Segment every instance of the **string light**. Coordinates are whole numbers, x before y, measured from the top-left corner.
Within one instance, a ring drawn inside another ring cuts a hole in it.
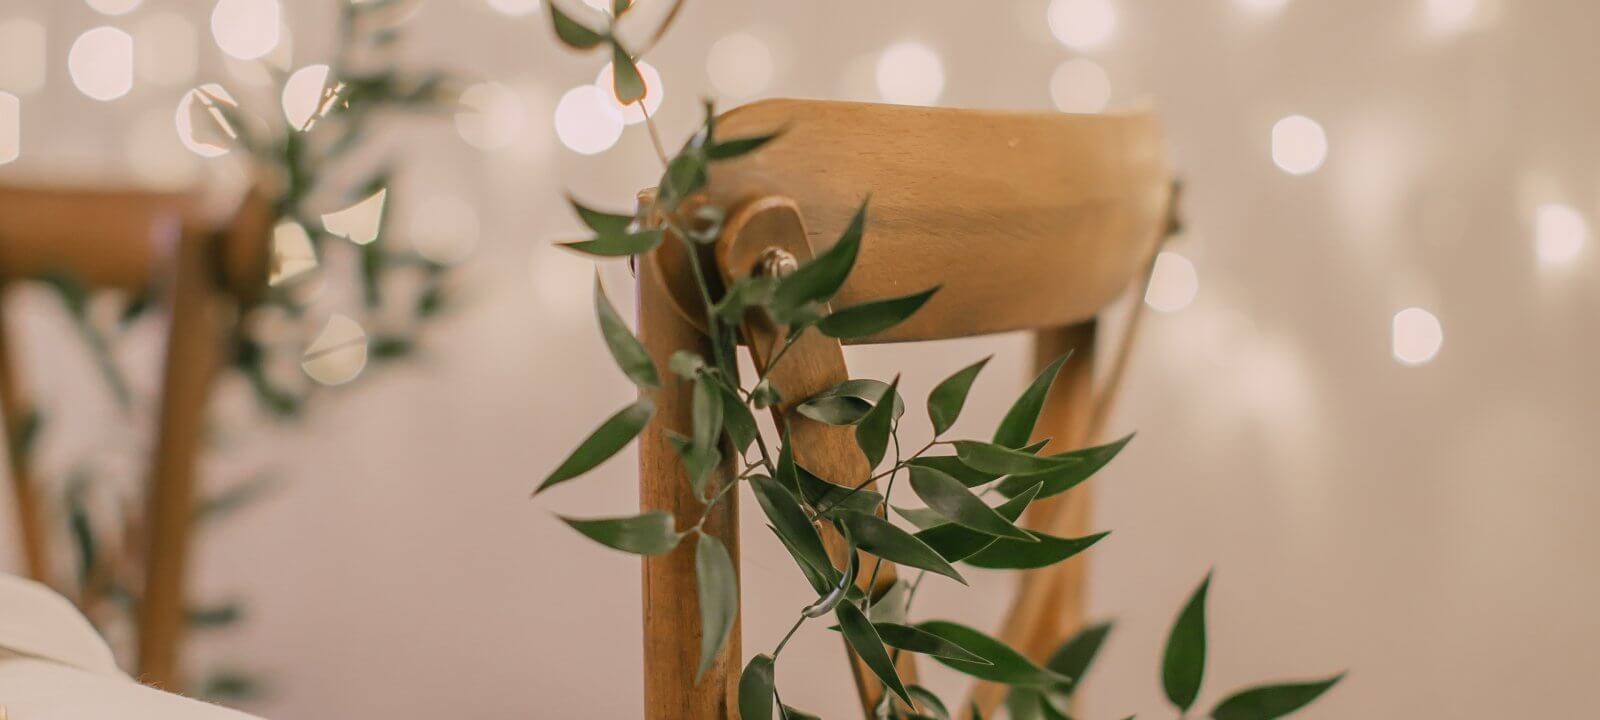
[[[237,103],[224,87],[216,84],[207,84],[189,91],[179,100],[174,123],[180,143],[192,152],[202,157],[211,158],[226,154],[230,151],[231,141],[238,136],[219,105],[237,108]]]
[[[1316,121],[1301,115],[1285,117],[1273,126],[1271,140],[1272,158],[1279,168],[1293,175],[1304,175],[1314,172],[1323,165],[1329,149],[1327,137],[1322,127]]]
[[[1159,311],[1169,313],[1183,310],[1192,304],[1198,292],[1198,275],[1192,262],[1182,255],[1172,251],[1159,252],[1153,268],[1150,284],[1144,300],[1151,307]]]
[[[1117,20],[1115,8],[1110,0],[1052,0],[1047,10],[1047,21],[1052,33],[1060,43],[1072,49],[1083,51],[1095,49],[1107,43],[1114,33]]]
[[[358,245],[366,245],[376,240],[380,234],[386,199],[387,189],[381,189],[372,195],[345,209],[322,215],[325,230],[332,235],[345,238]]]
[[[13,18],[0,22],[0,89],[20,94],[30,94],[43,88],[46,78],[46,56],[47,44],[45,28],[38,22],[25,18]]]
[[[282,22],[281,8],[277,0],[218,0],[211,17],[211,29],[218,47],[229,56],[242,60],[255,60],[268,55],[280,43]]]
[[[318,115],[324,100],[324,94],[328,86],[330,67],[324,64],[308,65],[296,71],[285,81],[281,97],[281,106],[289,126],[298,129],[308,129]]]
[[[0,90],[0,165],[8,164],[20,158],[21,142],[21,104],[18,96]]]
[[[710,47],[707,56],[707,73],[712,86],[723,99],[738,100],[756,96],[764,90],[770,81],[773,73],[773,60],[771,52],[767,44],[752,34],[745,32],[736,32],[721,38]]]
[[[1442,346],[1443,338],[1442,325],[1436,316],[1422,308],[1412,307],[1400,311],[1394,315],[1392,343],[1394,357],[1402,364],[1408,366],[1424,365],[1434,359]]]
[[[879,95],[886,102],[908,105],[930,105],[937,101],[942,93],[945,81],[942,61],[937,53],[925,45],[915,42],[903,42],[891,46],[883,51],[877,62],[875,76]]]
[[[593,155],[609,149],[620,139],[624,126],[623,114],[617,107],[610,93],[604,92],[592,83],[576,87],[566,92],[557,103],[554,115],[555,130],[558,138],[567,148],[584,155]]]
[[[1588,237],[1589,231],[1587,222],[1578,211],[1568,206],[1559,204],[1543,204],[1535,210],[1535,239],[1538,258],[1544,265],[1557,265],[1569,263],[1579,255]]]
[[[126,14],[136,9],[142,4],[142,0],[86,0],[86,4],[92,9],[100,13],[113,16]]]
[[[1437,34],[1453,34],[1470,28],[1477,16],[1479,8],[1478,0],[1427,0],[1425,5],[1426,23],[1430,30]]]
[[[1050,82],[1050,91],[1052,99],[1057,108],[1064,112],[1075,113],[1099,113],[1105,110],[1110,100],[1111,89],[1109,79],[1104,69],[1092,60],[1081,58],[1067,61],[1059,65],[1052,74]]]
[[[283,221],[275,227],[273,235],[273,261],[269,279],[269,285],[275,287],[317,268],[319,264],[313,244],[306,229],[296,221]]]
[[[68,69],[74,84],[83,94],[95,100],[106,101],[118,99],[131,91],[133,84],[133,38],[125,31],[109,26],[102,26],[88,30],[78,37],[71,47],[68,57]]]
[[[306,374],[319,383],[332,386],[346,383],[356,378],[365,367],[367,359],[367,336],[360,324],[347,316],[336,313],[329,317],[322,330],[304,352],[301,365]]]

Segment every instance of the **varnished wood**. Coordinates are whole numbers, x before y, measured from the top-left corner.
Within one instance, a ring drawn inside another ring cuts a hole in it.
[[[642,573],[644,640],[644,716],[650,720],[735,717],[737,681],[741,668],[741,623],[738,618],[726,644],[714,665],[696,682],[702,633],[696,582],[694,538],[689,538],[668,555],[644,558]],[[684,466],[668,438],[668,433],[691,434],[692,386],[668,370],[670,355],[682,349],[711,356],[709,339],[678,313],[669,299],[653,256],[646,256],[640,264],[639,280],[638,335],[657,366],[663,385],[654,395],[656,414],[639,438],[640,510],[665,510],[678,519],[681,531],[703,512],[705,506],[691,491]],[[738,569],[740,555],[738,537],[738,494],[732,491],[713,508],[702,530],[724,542]],[[732,452],[724,452],[725,460],[712,481],[712,488],[732,481]]]
[[[856,269],[834,302],[839,307],[942,285],[942,289],[917,316],[865,343],[932,339],[1076,324],[1097,314],[1123,290],[1147,262],[1164,228],[1170,181],[1157,123],[1151,115],[1084,115],[999,112],[799,100],[770,100],[734,109],[718,118],[718,136],[733,137],[782,130],[783,135],[757,152],[736,160],[712,165],[708,190],[710,203],[732,209],[756,198],[773,195],[791,198],[804,216],[811,249],[819,252],[833,244],[863,199],[871,195],[870,217]]]
[[[133,190],[0,186],[0,278],[31,279],[54,273],[64,274],[89,287],[141,291],[169,265],[184,227],[203,225],[198,200],[193,195]]]

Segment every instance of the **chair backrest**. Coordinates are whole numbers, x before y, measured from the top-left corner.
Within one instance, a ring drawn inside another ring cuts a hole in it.
[[[910,341],[1069,325],[1092,317],[1112,301],[1147,263],[1166,227],[1171,181],[1157,123],[1152,115],[1085,115],[983,111],[804,100],[770,100],[734,109],[718,118],[718,137],[728,138],[782,131],[781,137],[751,155],[713,165],[707,190],[712,204],[733,209],[763,197],[789,197],[799,209],[812,250],[820,253],[836,240],[863,199],[870,197],[869,222],[855,271],[834,302],[837,307],[943,285],[924,310],[888,332],[854,342]]]

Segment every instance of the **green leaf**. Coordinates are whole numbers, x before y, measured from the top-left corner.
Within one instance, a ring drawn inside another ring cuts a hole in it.
[[[910,696],[898,675],[895,666],[874,626],[855,605],[847,602],[839,604],[835,609],[840,628],[849,644],[863,662],[887,687],[908,704],[912,702]]]
[[[866,458],[869,470],[877,467],[885,455],[894,426],[893,403],[880,402],[861,419],[855,430],[855,439]],[[897,375],[886,392],[888,397],[895,397],[899,379]]]
[[[1223,700],[1211,713],[1213,720],[1274,720],[1288,715],[1308,705],[1343,679],[1344,673],[1324,680],[1308,682],[1265,685],[1252,688],[1236,693]]]
[[[1012,448],[1020,448],[1028,444],[1050,388],[1064,363],[1071,355],[1070,350],[1046,367],[1014,403],[1002,420],[992,441],[996,444]]]
[[[1170,633],[1165,650],[1162,676],[1163,688],[1168,699],[1182,711],[1187,712],[1199,694],[1204,673],[1207,647],[1205,612],[1205,603],[1211,577],[1209,572],[1178,617]]]
[[[720,541],[708,534],[700,533],[696,551],[696,573],[701,622],[701,650],[696,682],[715,662],[730,635],[738,608],[739,598],[736,571],[726,548]]]
[[[927,689],[919,685],[911,685],[907,688],[909,693],[925,711],[924,717],[934,720],[952,720],[947,708],[937,696]]]
[[[764,654],[757,654],[746,666],[741,675],[738,691],[739,712],[741,720],[771,720],[774,702],[774,657]]]
[[[638,255],[651,251],[660,244],[663,232],[659,229],[648,229],[636,232],[620,234],[602,235],[590,240],[565,243],[560,243],[562,247],[593,256],[602,257],[620,257]]]
[[[795,562],[796,566],[802,573],[815,592],[820,596],[828,594],[833,588],[833,579],[837,573],[830,570],[826,573],[815,568],[806,560],[790,540],[781,535],[775,527],[768,525],[769,530],[779,539]]]
[[[1109,534],[1108,531],[1080,538],[1062,538],[1043,533],[1034,533],[1036,542],[1028,542],[1001,538],[964,561],[971,565],[987,569],[1037,569],[1056,564],[1087,550]]]
[[[550,8],[555,32],[562,43],[574,49],[591,49],[605,40],[605,35],[588,28],[575,20],[562,11],[552,2]]]
[[[632,216],[602,212],[588,207],[569,196],[568,201],[584,224],[599,235],[613,235],[626,234],[627,230],[636,218]]]
[[[1044,700],[1043,694],[1036,689],[1025,687],[1013,687],[1006,696],[1005,705],[1007,712],[1008,720],[1044,720],[1043,710]]]
[[[622,449],[640,433],[654,414],[654,405],[648,397],[639,400],[610,417],[598,428],[554,471],[543,481],[534,493],[536,495],[554,486],[570,480],[590,470]]]
[[[839,511],[850,510],[872,514],[883,500],[882,494],[862,488],[858,490],[832,483],[822,479],[803,467],[796,466],[797,485],[802,497],[825,517],[831,517]]]
[[[853,268],[858,255],[866,218],[867,202],[863,202],[848,227],[833,246],[779,281],[773,295],[772,306],[775,312],[781,316],[810,304],[828,302],[840,289]]]
[[[890,586],[875,598],[872,604],[866,611],[868,617],[875,625],[883,623],[893,623],[904,624],[906,604],[909,592],[909,586],[904,579],[897,578]]]
[[[975,702],[970,703],[970,713],[971,720],[983,720],[983,716],[981,710]]]
[[[738,324],[743,321],[745,312],[749,309],[763,305],[771,296],[777,280],[764,276],[749,276],[736,281],[716,304],[714,310],[718,318],[733,324]]]
[[[635,336],[617,313],[606,294],[598,273],[596,273],[594,288],[595,309],[605,342],[612,356],[622,371],[638,386],[653,388],[659,386],[660,380],[655,365],[642,344]]]
[[[955,373],[941,382],[930,392],[927,403],[927,411],[936,436],[948,431],[958,418],[963,408],[973,383],[980,372],[993,357],[989,356]]]
[[[934,550],[911,534],[872,514],[842,509],[837,516],[854,538],[860,549],[888,561],[937,573],[953,579],[963,584],[967,584],[961,574]]]
[[[1077,461],[1060,468],[1030,475],[1010,477],[995,486],[998,492],[1008,497],[1039,482],[1045,483],[1039,494],[1041,498],[1054,496],[1066,492],[1091,477],[1118,455],[1134,436],[1130,434],[1120,440],[1104,445],[1069,452],[1054,456],[1063,459],[1071,458]]]
[[[724,428],[734,443],[738,453],[743,455],[754,442],[759,432],[755,419],[749,408],[726,383],[718,382],[717,386],[723,407]]]
[[[958,562],[973,556],[996,542],[998,538],[966,528],[954,523],[949,523],[920,531],[914,535],[931,547],[949,562]],[[1033,492],[1026,492],[996,507],[996,512],[1014,523],[1034,498]]]
[[[1113,627],[1110,622],[1090,626],[1081,630],[1059,647],[1045,664],[1046,668],[1072,679],[1074,688],[1080,685],[1084,676]]]
[[[780,133],[736,138],[716,143],[707,148],[707,157],[714,161],[729,160],[753,152],[778,137]]]
[[[908,465],[926,467],[934,469],[956,478],[965,486],[969,488],[975,488],[999,478],[1000,474],[988,473],[975,470],[960,461],[959,457],[952,455],[931,456],[925,455],[908,460]]]
[[[703,150],[691,147],[685,149],[670,160],[661,184],[661,191],[666,199],[680,199],[693,194],[702,188],[706,183],[705,158]]]
[[[1064,683],[1067,679],[1039,667],[1007,645],[977,630],[952,622],[935,620],[922,623],[916,627],[951,642],[984,659],[987,664],[934,656],[938,661],[962,673],[978,678],[1007,684],[1034,687],[1047,687]]]
[[[975,441],[955,441],[957,455],[961,461],[976,470],[1001,475],[1025,475],[1055,470],[1081,461],[1075,458],[1060,456],[1040,456],[1006,446]]]
[[[920,530],[924,530],[950,523],[950,520],[938,512],[929,508],[910,508],[898,506],[893,507],[895,512]]]
[[[624,105],[631,104],[640,100],[647,94],[644,80],[627,50],[614,37],[612,41],[613,55],[613,84],[616,97]]]
[[[244,617],[244,610],[242,604],[235,602],[228,602],[219,605],[200,607],[192,607],[186,610],[185,622],[189,628],[197,630],[220,628],[237,623]]]
[[[808,418],[830,425],[852,425],[858,422],[880,402],[890,388],[889,384],[876,379],[851,379],[809,397],[796,406],[795,411]],[[893,393],[894,418],[898,419],[904,412],[904,402],[898,393]]]
[[[562,521],[584,535],[606,546],[629,553],[652,556],[665,554],[675,549],[683,535],[676,531],[674,517],[668,512],[656,510],[634,516],[587,519],[559,516]]]
[[[612,9],[613,16],[620,17],[632,8],[632,0],[613,0]]]
[[[841,339],[849,339],[870,336],[887,330],[903,322],[918,311],[941,287],[937,286],[911,295],[867,302],[833,311],[818,323],[818,330],[828,336]]]
[[[765,408],[777,406],[782,403],[782,396],[771,383],[769,378],[764,378],[751,390],[751,399],[757,408]]]
[[[1004,538],[1011,538],[1022,543],[1034,543],[1038,541],[1033,535],[1013,525],[980,499],[955,478],[938,470],[921,466],[910,466],[910,483],[915,493],[932,509],[956,523],[977,531]]]
[[[207,497],[201,499],[194,511],[194,523],[215,523],[248,506],[265,496],[279,485],[278,479],[270,475],[258,475],[234,483]]]
[[[718,394],[717,381],[707,376],[703,375],[696,380],[692,398],[691,426],[693,443],[700,447],[712,447],[717,443],[722,431],[723,421],[723,404]]]
[[[782,705],[781,710],[783,720],[822,720],[819,716],[797,709],[787,705]]]
[[[669,359],[668,368],[674,374],[684,379],[689,380],[697,378],[706,367],[704,359],[695,352],[684,350],[677,350]]]
[[[777,481],[762,474],[755,474],[750,479],[751,486],[758,502],[777,533],[790,545],[805,563],[822,576],[832,575],[833,568],[819,535],[794,495]]]
[[[880,622],[874,624],[880,637],[886,645],[908,651],[933,656],[983,664],[988,664],[987,660],[951,641],[913,626],[888,622]]]

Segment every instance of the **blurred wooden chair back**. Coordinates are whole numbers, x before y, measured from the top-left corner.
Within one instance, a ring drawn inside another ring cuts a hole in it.
[[[157,432],[149,461],[139,619],[139,676],[148,683],[173,688],[184,616],[184,582],[195,485],[195,465],[201,444],[205,408],[212,379],[219,368],[235,314],[229,309],[258,298],[267,283],[272,214],[264,194],[253,190],[220,222],[207,216],[197,195],[114,189],[77,189],[0,186],[0,413],[4,419],[11,478],[27,573],[47,585],[52,579],[50,505],[42,500],[24,443],[34,412],[17,367],[17,339],[3,313],[4,291],[10,284],[55,275],[93,290],[116,289],[142,293],[159,287],[169,317]]]
[[[732,110],[716,120],[719,137],[742,137],[782,131],[781,137],[749,155],[710,167],[708,202],[729,211],[714,257],[725,285],[755,272],[776,251],[803,263],[835,242],[864,198],[871,197],[869,218],[854,272],[832,302],[835,308],[942,286],[926,305],[900,326],[855,343],[919,341],[1020,330],[1033,330],[1039,367],[1072,349],[1035,431],[1036,439],[1051,438],[1047,453],[1088,447],[1100,434],[1137,330],[1143,293],[1159,243],[1169,233],[1173,184],[1156,121],[1151,115],[1081,115],[995,112],[776,99]],[[732,717],[741,656],[737,625],[723,659],[695,684],[699,626],[692,550],[687,546],[644,562],[646,716],[663,719]],[[836,483],[855,486],[871,474],[849,427],[827,426],[789,411],[799,402],[850,378],[839,342],[811,330],[795,343],[768,377],[784,399],[773,418],[791,434],[798,461]],[[640,334],[659,366],[679,349],[707,352],[693,277],[679,245],[668,241],[643,262],[640,275]],[[1000,639],[1041,661],[1083,622],[1084,561],[1082,557],[1025,574]],[[667,434],[690,431],[690,386],[669,379],[641,443],[641,506],[694,517],[702,506],[691,493]],[[1023,521],[1030,528],[1070,538],[1088,534],[1087,485],[1031,506]],[[1110,369],[1095,377],[1096,340],[1102,314],[1132,286],[1138,295]],[[780,330],[751,320],[742,330],[756,367],[764,369],[781,343]],[[705,527],[737,554],[738,505],[725,500],[714,508]],[[883,690],[872,673],[852,662],[864,708],[874,707]],[[984,682],[973,696],[987,716],[1000,703],[1004,688]],[[843,541],[823,528],[831,552],[842,562]],[[913,682],[917,672],[906,652],[901,675]],[[878,575],[880,592],[896,577],[890,568]]]

